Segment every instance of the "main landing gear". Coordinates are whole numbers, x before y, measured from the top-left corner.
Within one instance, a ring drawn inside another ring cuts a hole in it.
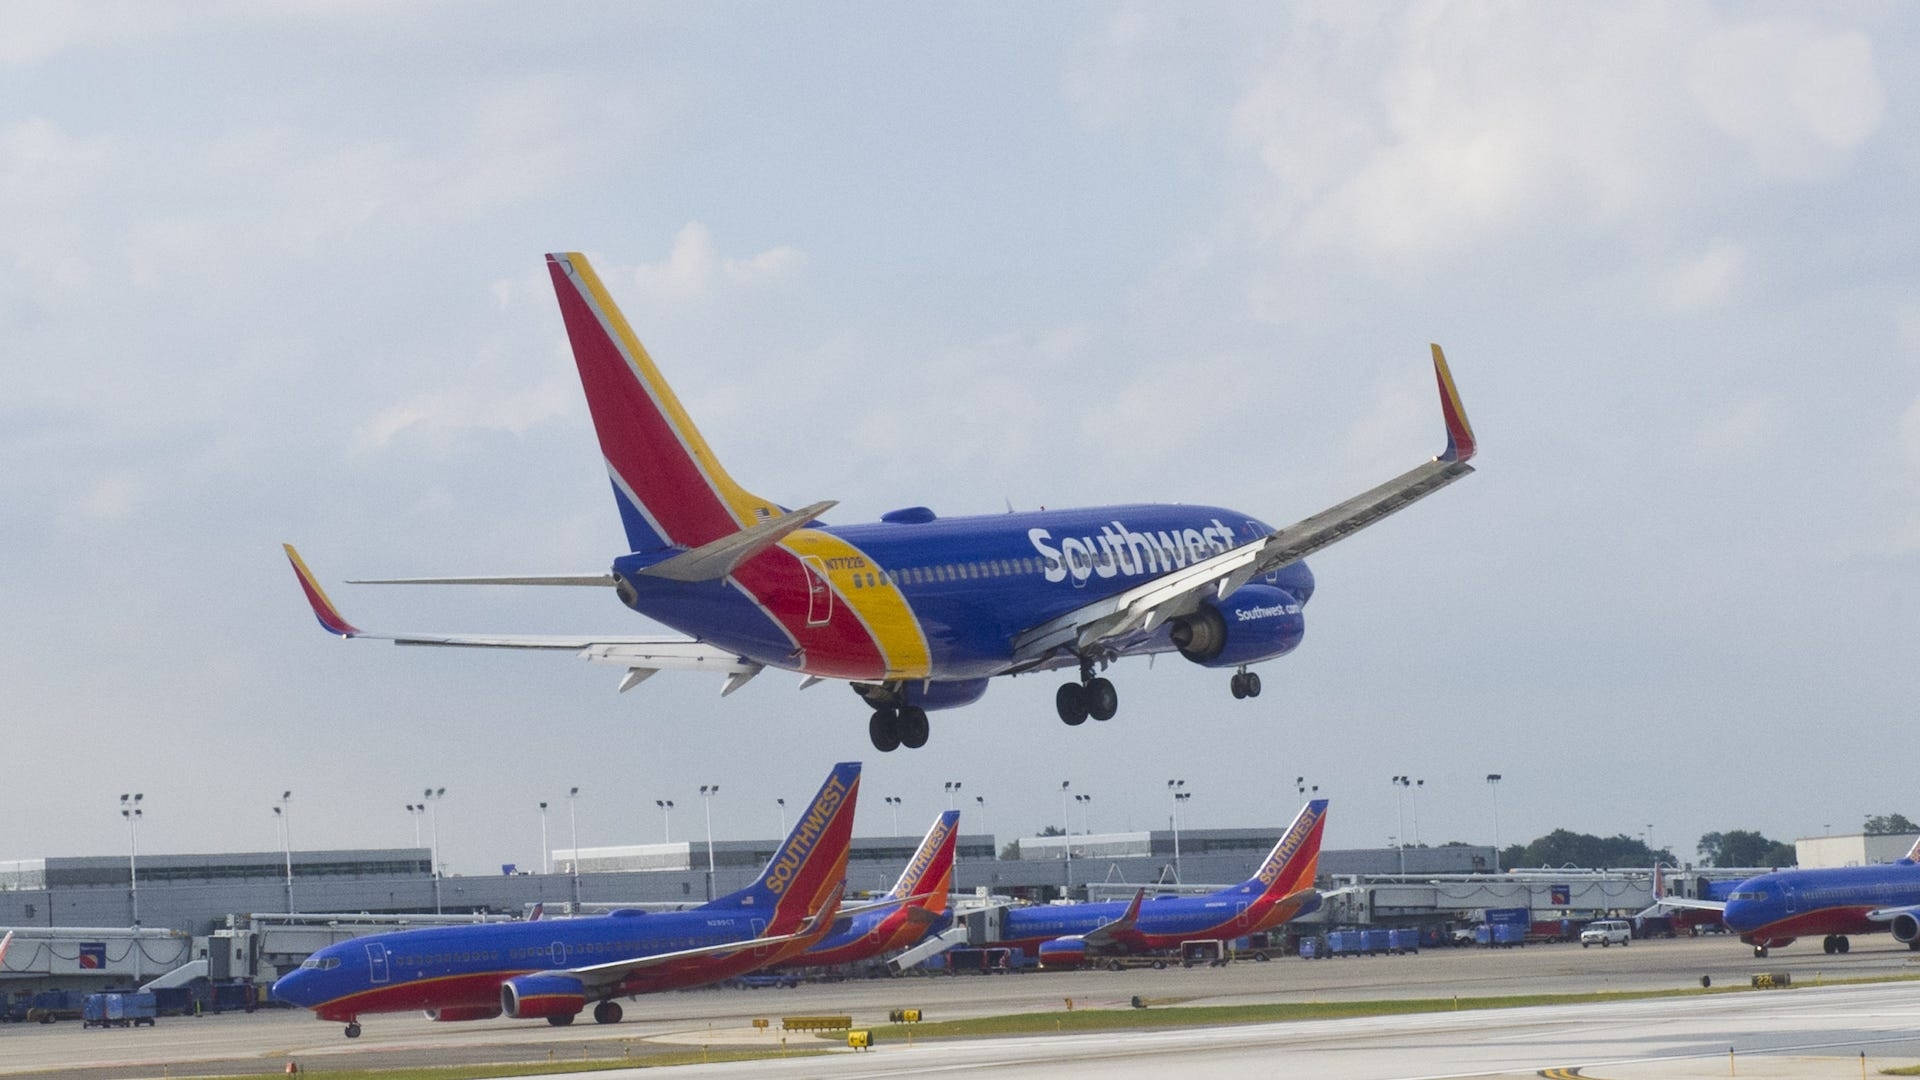
[[[593,1011],[593,1018],[597,1024],[612,1024],[617,1023],[622,1019],[623,1009],[617,1002],[610,1000],[604,1000],[597,1004]]]
[[[574,1022],[576,1014],[566,1013],[568,1014],[549,1014],[546,1019],[550,1026],[559,1027],[569,1026]]]
[[[1117,691],[1111,682],[1103,677],[1095,677],[1092,662],[1082,660],[1080,682],[1062,684],[1056,694],[1056,710],[1061,720],[1069,726],[1078,726],[1090,717],[1097,721],[1108,721],[1117,713],[1118,703]]]
[[[1230,679],[1230,689],[1235,700],[1258,697],[1261,691],[1261,681],[1258,674],[1241,667]]]
[[[1850,946],[1848,938],[1844,935],[1828,935],[1823,940],[1823,952],[1827,954],[1844,954],[1849,952]]]
[[[876,709],[870,718],[869,733],[873,746],[880,752],[890,752],[901,746],[916,749],[923,747],[929,738],[930,728],[925,710],[918,706],[908,705],[899,707],[885,706]]]
[[[344,1034],[346,1038],[351,1039],[358,1038],[362,1031],[361,1026],[357,1021],[351,1021],[344,1027]]]

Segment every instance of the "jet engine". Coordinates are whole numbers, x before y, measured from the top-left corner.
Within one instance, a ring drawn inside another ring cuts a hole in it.
[[[585,1009],[586,997],[582,981],[571,976],[555,974],[530,974],[510,978],[501,985],[501,1010],[508,1017],[520,1019],[573,1015]]]
[[[498,1007],[486,1006],[462,1006],[456,1007],[425,1010],[425,1016],[430,1020],[444,1022],[468,1021],[492,1019],[501,1015],[502,1009]]]
[[[1189,660],[1207,667],[1236,667],[1283,655],[1295,649],[1305,633],[1300,601],[1285,590],[1264,584],[1249,584],[1234,591],[1220,602],[1204,601],[1196,612],[1170,620],[1168,632],[1172,644]]]
[[[1037,956],[1041,968],[1046,970],[1069,969],[1083,966],[1088,955],[1084,939],[1076,936],[1058,938],[1042,942],[1038,947]]]
[[[1913,913],[1907,912],[1895,916],[1890,923],[1890,927],[1893,937],[1901,943],[1912,943],[1920,939],[1920,919]]]

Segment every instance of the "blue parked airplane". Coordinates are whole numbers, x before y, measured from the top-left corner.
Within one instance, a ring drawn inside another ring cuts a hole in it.
[[[359,1037],[361,1015],[418,1010],[441,1022],[497,1018],[544,1018],[555,1027],[567,1025],[592,1002],[595,1022],[617,1023],[623,1011],[613,998],[709,984],[775,964],[804,951],[826,934],[834,922],[842,891],[860,775],[859,763],[836,764],[760,877],[746,888],[686,912],[653,913],[629,909],[600,917],[413,929],[352,939],[321,949],[273,985],[274,998],[312,1009],[320,1019],[346,1023],[346,1037]]]
[[[1078,967],[1103,956],[1176,948],[1189,941],[1227,941],[1268,930],[1318,909],[1322,898],[1314,886],[1328,803],[1325,799],[1308,802],[1251,878],[1240,884],[1200,897],[1166,897],[1143,903],[1144,889],[1129,902],[1062,904],[1008,909],[1002,916],[1000,945],[1020,950],[1046,967]]]
[[[1722,900],[1657,897],[1658,906],[1720,911],[1725,924],[1752,947],[1755,958],[1767,956],[1770,948],[1785,947],[1801,937],[1823,934],[1823,951],[1829,954],[1849,952],[1849,935],[1888,932],[1912,950],[1920,949],[1920,847],[1918,840],[1904,857],[1892,863],[1843,867],[1778,870],[1736,883]]]
[[[1476,444],[1440,347],[1431,350],[1447,437],[1444,453],[1379,486],[1283,529],[1223,507],[1145,504],[946,518],[923,506],[894,510],[872,524],[827,526],[817,519],[835,503],[822,501],[794,510],[747,492],[723,469],[583,255],[549,254],[547,263],[626,534],[626,549],[606,572],[378,580],[377,584],[503,584],[608,587],[624,605],[687,636],[533,635],[364,632],[342,617],[290,544],[285,548],[320,625],[333,634],[407,644],[560,650],[625,669],[622,692],[665,668],[725,674],[724,697],[769,666],[805,675],[804,687],[827,679],[846,681],[871,710],[868,733],[876,749],[919,748],[929,739],[928,711],[965,705],[981,698],[991,677],[1066,668],[1079,675],[1057,688],[1056,712],[1069,726],[1114,717],[1119,701],[1113,682],[1099,674],[1120,657],[1174,652],[1199,665],[1234,670],[1228,684],[1236,698],[1258,697],[1262,683],[1251,665],[1290,653],[1304,636],[1303,610],[1315,587],[1304,557],[1469,474]]]

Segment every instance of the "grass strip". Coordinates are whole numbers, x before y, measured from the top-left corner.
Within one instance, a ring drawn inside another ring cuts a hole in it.
[[[300,1075],[331,1080],[481,1080],[521,1076],[758,1060],[791,1056],[819,1056],[830,1052],[818,1049],[800,1049],[784,1052],[776,1048],[716,1048],[705,1051],[695,1048],[626,1058],[540,1062],[530,1062],[374,1069],[303,1069]]]

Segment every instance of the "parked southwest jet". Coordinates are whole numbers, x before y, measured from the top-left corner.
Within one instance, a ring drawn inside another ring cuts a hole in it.
[[[1830,954],[1849,952],[1848,936],[1887,931],[1911,949],[1920,952],[1920,841],[1903,858],[1888,864],[1774,871],[1737,883],[1722,901],[1659,896],[1658,906],[1720,911],[1725,924],[1751,946],[1755,957],[1765,957],[1771,947],[1785,947],[1804,935],[1823,934],[1823,951]]]
[[[417,1010],[441,1021],[543,1017],[554,1026],[568,1025],[591,1002],[597,1023],[617,1023],[623,1011],[614,998],[708,984],[778,963],[809,948],[827,933],[835,918],[842,889],[860,773],[858,762],[837,764],[759,878],[746,888],[689,911],[664,913],[623,910],[601,917],[426,928],[362,937],[323,948],[273,985],[274,998],[312,1009],[320,1019],[344,1022],[347,1038],[359,1036],[361,1015]]]
[[[1202,897],[1169,897],[1143,903],[1143,890],[1129,902],[1086,903],[1010,909],[1003,914],[1000,943],[1035,957],[1046,967],[1079,966],[1096,957],[1179,947],[1183,942],[1201,940],[1225,941],[1270,929],[1318,909],[1322,898],[1314,887],[1328,800],[1313,800],[1301,811],[1253,877],[1242,883]]]
[[[806,687],[826,679],[847,681],[871,710],[870,737],[879,751],[926,744],[929,710],[967,705],[983,696],[990,677],[1066,668],[1079,673],[1056,692],[1057,715],[1070,726],[1115,716],[1119,694],[1099,672],[1121,657],[1174,651],[1203,666],[1233,669],[1229,687],[1237,699],[1258,696],[1262,684],[1250,665],[1292,652],[1304,635],[1303,609],[1315,587],[1304,557],[1469,474],[1476,444],[1440,347],[1431,347],[1448,442],[1442,455],[1351,499],[1278,531],[1250,515],[1220,507],[1146,504],[949,518],[917,506],[885,513],[879,523],[829,526],[817,520],[832,500],[793,510],[744,490],[721,466],[583,255],[549,254],[547,262],[626,535],[627,547],[606,573],[382,580],[378,584],[500,584],[610,587],[624,605],[690,637],[595,635],[543,636],[363,632],[342,617],[290,545],[286,549],[321,626],[336,635],[390,640],[400,644],[561,650],[625,668],[623,692],[665,668],[725,673],[724,697],[769,666],[801,673]]]
[[[931,933],[940,931],[949,920],[949,902],[957,843],[959,810],[948,810],[937,819],[892,889],[868,910],[843,916],[825,936],[801,954],[779,962],[776,966],[793,968],[836,966],[854,964],[917,945]]]

